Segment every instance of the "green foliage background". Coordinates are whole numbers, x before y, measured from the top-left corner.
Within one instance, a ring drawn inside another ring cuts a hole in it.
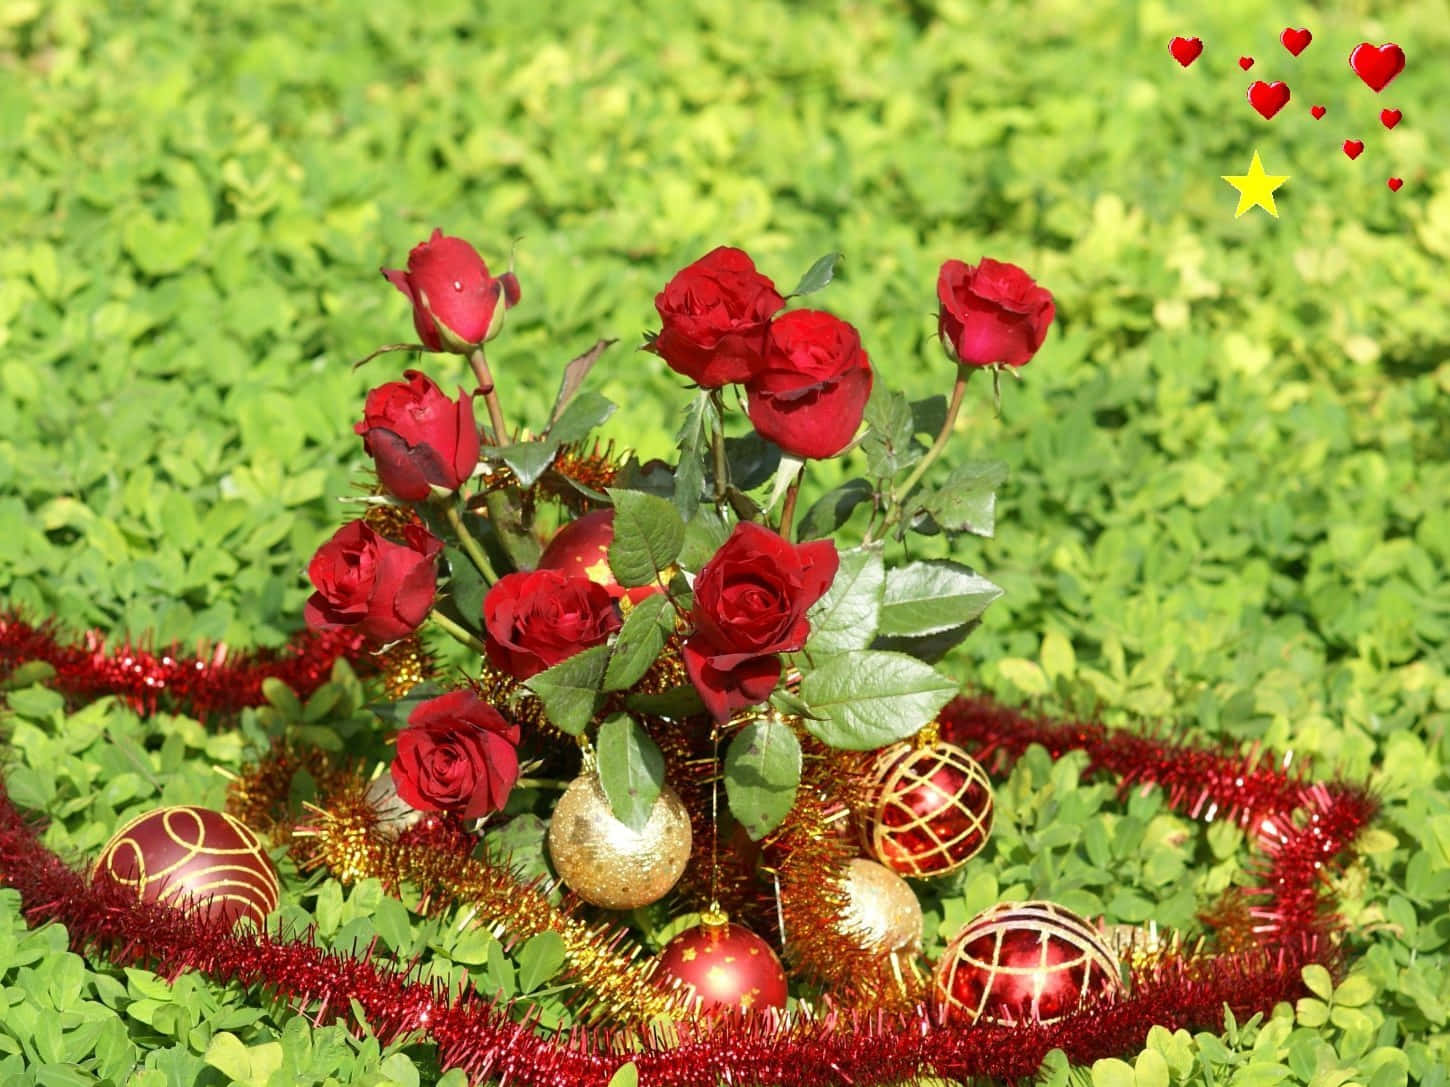
[[[664,454],[685,393],[659,359],[629,350],[653,320],[652,295],[677,268],[720,242],[742,245],[785,286],[830,248],[847,254],[840,280],[815,300],[856,324],[879,370],[915,397],[945,391],[950,374],[933,341],[934,278],[941,259],[990,256],[1023,264],[1057,295],[1059,319],[1038,359],[1005,392],[1000,422],[980,387],[955,451],[1009,462],[996,535],[967,557],[1008,591],[953,662],[961,678],[1005,696],[1291,750],[1320,772],[1367,777],[1385,797],[1386,818],[1340,886],[1358,965],[1339,988],[1216,1036],[1154,1031],[1144,1053],[1073,1074],[1100,1087],[1444,1084],[1450,1056],[1449,582],[1450,170],[1447,166],[1450,24],[1439,1],[1283,6],[1227,0],[1190,11],[1158,2],[558,3],[148,2],[0,1],[0,599],[79,627],[273,646],[299,625],[307,557],[338,523],[365,464],[351,427],[366,389],[400,369],[389,359],[353,373],[349,361],[411,333],[405,301],[376,275],[437,226],[472,239],[496,266],[514,254],[525,297],[491,354],[511,416],[541,419],[561,364],[604,334],[621,338],[592,381],[623,406],[608,431],[648,454]],[[389,1050],[202,982],[95,968],[67,951],[61,930],[24,928],[13,893],[0,892],[0,1072],[13,1084],[435,1081],[426,1047]],[[1080,764],[1028,758],[1003,789],[991,851],[927,905],[935,944],[998,897],[1041,895],[1120,921],[1180,925],[1236,875],[1241,834],[1168,816],[1156,795],[1116,804],[1106,784],[1079,785]],[[237,766],[262,725],[211,737],[189,718],[138,719],[108,702],[69,717],[35,688],[11,696],[9,773],[15,798],[51,816],[53,845],[92,854],[124,815],[166,801],[220,803],[223,784],[208,765]],[[343,947],[377,933],[400,958],[431,947],[435,972],[511,992],[547,985],[548,948],[506,957],[496,943],[409,916],[368,884],[350,891],[292,874],[284,914]],[[1243,172],[1254,149],[1290,182],[1276,194],[1281,217],[1232,215],[1236,195],[1218,176]],[[1359,40],[1403,44],[1410,67],[1379,97],[1354,80],[1343,59]],[[1294,99],[1269,123],[1243,101],[1250,78],[1289,80]],[[1166,55],[1173,34],[1201,35],[1208,50],[1188,71]],[[1310,26],[1315,43],[1295,61],[1277,43],[1283,25]],[[444,387],[467,380],[461,360],[424,360]],[[1406,113],[1393,133],[1377,124],[1384,104]],[[1369,145],[1357,162],[1337,150],[1350,134]]]

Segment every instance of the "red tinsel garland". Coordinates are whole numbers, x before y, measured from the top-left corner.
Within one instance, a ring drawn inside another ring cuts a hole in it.
[[[0,881],[18,889],[30,922],[64,922],[74,943],[124,964],[148,964],[166,977],[195,969],[218,981],[258,987],[312,1010],[319,1020],[342,1016],[356,999],[380,1041],[419,1036],[436,1042],[442,1067],[461,1067],[475,1080],[493,1076],[526,1085],[603,1085],[617,1066],[633,1059],[645,1084],[711,1087],[718,1082],[771,1082],[787,1087],[892,1083],[929,1073],[961,1080],[980,1076],[1017,1080],[1034,1074],[1048,1050],[1060,1047],[1075,1064],[1135,1050],[1152,1024],[1195,1030],[1219,1030],[1225,1004],[1243,1018],[1304,993],[1299,971],[1310,962],[1340,965],[1324,878],[1341,862],[1378,807],[1368,790],[1340,782],[1317,783],[1222,752],[1109,730],[1093,722],[1062,723],[1024,715],[979,697],[949,705],[942,718],[942,735],[1004,763],[1038,742],[1056,757],[1077,748],[1088,752],[1093,768],[1116,774],[1124,787],[1161,785],[1173,807],[1205,820],[1221,813],[1253,828],[1260,848],[1252,906],[1259,942],[1253,949],[1210,956],[1171,952],[1132,968],[1128,997],[1084,1010],[1050,1025],[939,1027],[921,1009],[906,1015],[835,1015],[788,1021],[772,1014],[699,1026],[683,1025],[671,1045],[627,1045],[633,1033],[580,1031],[545,1037],[471,990],[451,995],[394,967],[319,949],[305,940],[225,931],[192,915],[126,900],[126,895],[95,888],[42,844],[0,787]],[[299,637],[295,658],[278,658],[275,672],[255,657],[223,687],[167,686],[170,698],[200,697],[210,713],[235,709],[260,695],[260,680],[304,658],[322,676],[343,647]],[[122,686],[106,654],[92,648],[98,674],[86,680],[84,660],[70,656],[68,693],[145,694]],[[15,620],[0,621],[0,668],[18,662]],[[28,631],[51,664],[69,652],[49,631]],[[206,663],[190,663],[198,678],[207,675]]]
[[[0,683],[22,664],[43,661],[56,671],[48,684],[76,704],[108,695],[121,696],[137,713],[150,715],[163,706],[183,710],[200,719],[263,704],[262,681],[277,677],[304,699],[329,679],[332,666],[340,656],[357,666],[371,663],[369,647],[358,634],[344,630],[322,633],[305,630],[293,637],[284,648],[236,652],[223,645],[189,654],[175,645],[159,652],[127,641],[108,650],[103,633],[88,630],[78,643],[63,643],[57,635],[57,623],[31,624],[13,612],[0,612]]]

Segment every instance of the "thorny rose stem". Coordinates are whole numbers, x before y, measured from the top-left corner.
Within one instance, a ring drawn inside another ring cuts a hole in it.
[[[501,406],[494,381],[487,363],[483,347],[480,345],[473,348],[468,357],[486,403],[496,443],[501,446],[507,443],[508,437]]]

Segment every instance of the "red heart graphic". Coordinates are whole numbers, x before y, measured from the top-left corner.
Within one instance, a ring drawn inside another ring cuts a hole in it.
[[[1281,41],[1285,48],[1293,55],[1297,57],[1311,43],[1312,35],[1308,29],[1302,28],[1286,28],[1281,35]]]
[[[1376,48],[1365,42],[1355,47],[1349,58],[1350,66],[1371,89],[1378,93],[1404,69],[1406,61],[1404,51],[1396,44],[1390,42]]]
[[[1170,41],[1170,51],[1173,57],[1185,68],[1191,64],[1203,51],[1203,44],[1200,38],[1185,38],[1177,35]]]
[[[1364,143],[1360,140],[1346,140],[1343,145],[1343,151],[1351,160],[1356,159],[1362,152],[1364,148]]]
[[[1248,88],[1248,99],[1255,109],[1266,119],[1271,119],[1290,99],[1290,90],[1284,82],[1266,83],[1262,81],[1256,81]]]
[[[1392,177],[1387,180],[1387,184],[1391,191],[1399,191],[1403,183],[1402,179],[1398,177]]]
[[[1402,118],[1402,112],[1398,110],[1385,109],[1381,111],[1380,118],[1383,125],[1388,129],[1392,129],[1399,123]]]
[[[1316,105],[1311,107],[1310,111],[1315,120],[1320,119],[1326,114],[1326,108],[1322,105]]]
[[[1252,67],[1254,62],[1253,58],[1248,56],[1241,56],[1238,61],[1240,68],[1246,71]]]

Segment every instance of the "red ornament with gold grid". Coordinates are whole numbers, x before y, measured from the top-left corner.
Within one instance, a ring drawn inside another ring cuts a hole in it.
[[[984,911],[966,925],[948,947],[936,969],[932,996],[933,1010],[942,1023],[968,1024],[979,1020],[1007,1024],[1031,1021],[1050,1023],[1080,1009],[1090,998],[1120,993],[1122,986],[1118,961],[1096,929],[1071,911],[1050,902],[1003,903]]]
[[[980,851],[987,841],[994,816],[990,781],[982,766],[958,746],[930,737],[925,741],[900,742],[884,749],[868,771],[871,799],[859,822],[861,845],[870,856],[901,876],[935,877],[957,870]]]

